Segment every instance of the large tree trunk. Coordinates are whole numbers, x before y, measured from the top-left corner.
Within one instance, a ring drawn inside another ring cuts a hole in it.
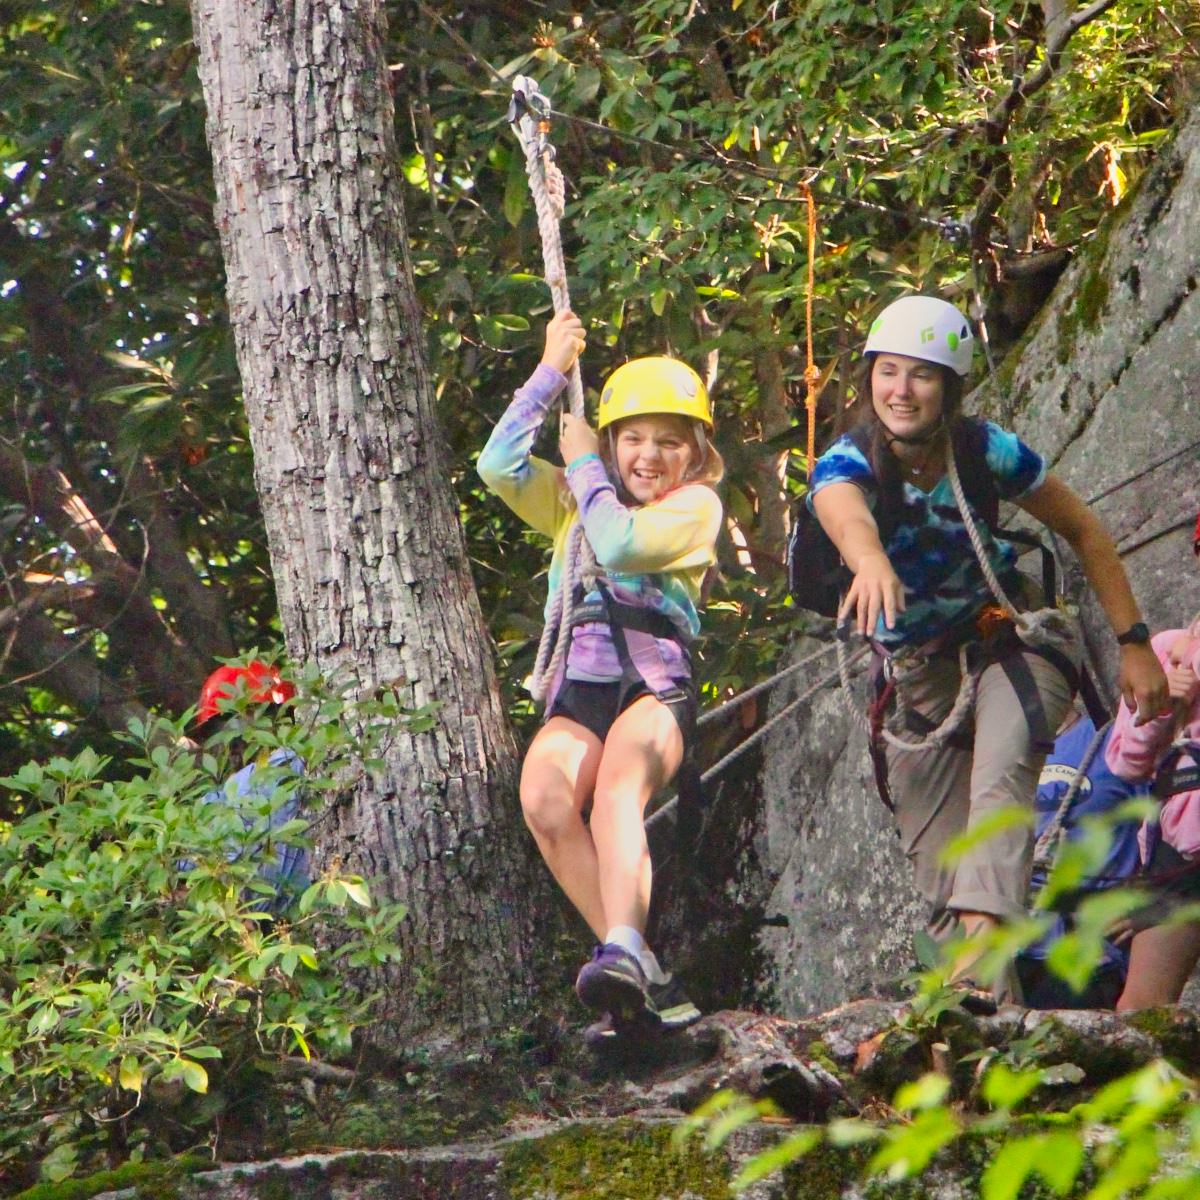
[[[271,0],[192,0],[228,281],[226,285],[287,649],[296,660],[315,660],[324,672],[351,671],[364,689],[389,684],[413,708],[437,703],[434,728],[420,735],[398,731],[384,771],[337,810],[321,837],[321,855],[363,873],[411,910],[401,928],[406,958],[384,981],[389,1002],[380,1016],[403,1028],[434,1024],[463,1030],[499,1017],[530,991],[534,869],[514,798],[515,749],[496,691],[491,647],[480,613],[437,428],[405,233],[380,0],[279,4]]]

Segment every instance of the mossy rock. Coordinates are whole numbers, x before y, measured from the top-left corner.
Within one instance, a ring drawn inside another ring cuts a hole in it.
[[[696,1144],[677,1149],[672,1144],[672,1125],[646,1125],[624,1120],[607,1125],[574,1125],[547,1137],[519,1143],[505,1153],[499,1177],[512,1200],[732,1200],[729,1165],[723,1156],[703,1152]]]
[[[138,1200],[172,1200],[178,1194],[175,1185],[182,1177],[213,1167],[211,1161],[194,1156],[175,1159],[123,1164],[117,1168],[82,1177],[38,1184],[15,1195],[11,1200],[86,1200],[106,1192],[135,1189]]]

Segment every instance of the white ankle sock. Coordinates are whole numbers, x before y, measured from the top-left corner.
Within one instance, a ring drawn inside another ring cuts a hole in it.
[[[662,984],[667,983],[670,977],[662,968],[653,951],[647,946],[639,955],[639,961],[648,981],[654,984]]]
[[[647,946],[642,935],[631,926],[616,926],[608,930],[604,940],[606,944],[615,944],[620,946],[636,958],[640,956]]]

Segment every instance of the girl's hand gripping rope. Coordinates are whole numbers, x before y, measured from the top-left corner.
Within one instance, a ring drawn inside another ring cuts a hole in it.
[[[564,310],[553,317],[547,324],[545,336],[545,347],[541,362],[564,374],[568,374],[585,347],[586,333],[581,319],[569,310]]]
[[[560,440],[559,445],[563,463],[568,466],[577,458],[590,453],[598,453],[599,444],[597,435],[585,420],[578,418],[565,411],[561,417]]]

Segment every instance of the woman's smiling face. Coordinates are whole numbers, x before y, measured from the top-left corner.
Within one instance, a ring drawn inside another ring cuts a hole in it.
[[[652,414],[644,416],[626,418],[617,425],[614,436],[614,449],[617,471],[624,487],[639,505],[651,503],[680,485],[697,455],[696,442],[688,419],[671,414]]]
[[[926,434],[942,416],[944,386],[942,370],[938,365],[924,360],[893,353],[879,353],[872,364],[871,379],[872,401],[875,413],[892,435],[909,438]]]

